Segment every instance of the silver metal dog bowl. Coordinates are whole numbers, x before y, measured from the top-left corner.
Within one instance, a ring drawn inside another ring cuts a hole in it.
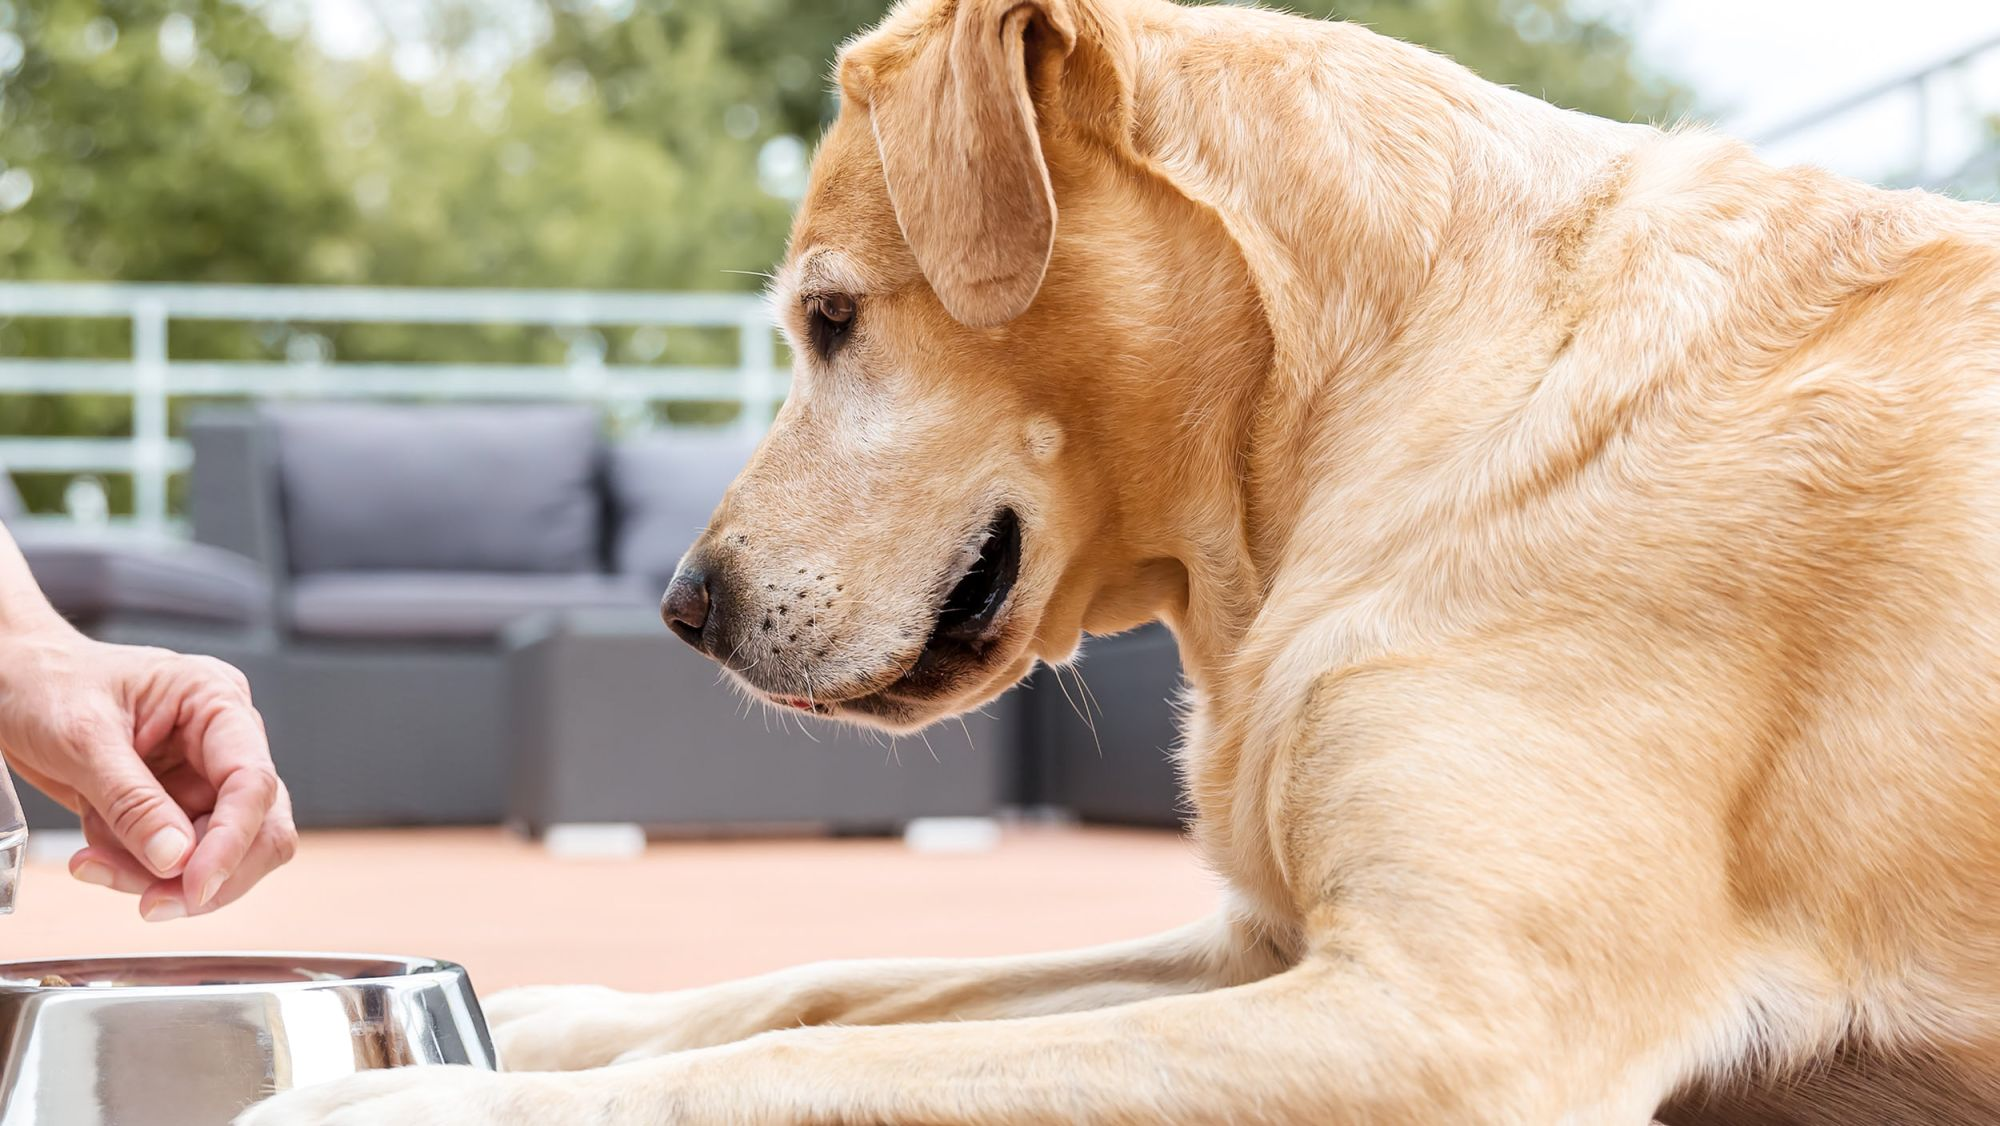
[[[497,1066],[494,1051],[467,974],[456,964],[426,959],[358,955],[218,953],[97,958],[0,964],[0,1126],[223,1126],[245,1107],[273,1093],[370,1069],[429,1064]]]

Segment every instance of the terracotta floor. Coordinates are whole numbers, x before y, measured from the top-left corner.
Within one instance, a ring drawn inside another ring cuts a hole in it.
[[[309,833],[296,861],[244,900],[212,916],[152,926],[138,919],[133,900],[73,882],[57,862],[30,862],[16,915],[0,920],[0,958],[201,949],[310,949],[430,955],[463,962],[482,991],[532,983],[594,982],[632,989],[661,989],[704,983],[817,959],[879,955],[978,955],[1048,949],[1138,936],[1191,920],[1215,904],[1219,888],[1180,836],[1161,832],[1063,828],[1010,829],[996,850],[975,854],[919,854],[888,840],[802,840],[653,843],[642,858],[625,861],[558,860],[496,829]]]

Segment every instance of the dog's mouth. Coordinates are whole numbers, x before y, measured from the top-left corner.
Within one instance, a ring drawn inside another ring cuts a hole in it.
[[[1012,508],[1003,508],[961,552],[959,566],[935,613],[929,634],[913,662],[894,683],[874,695],[910,701],[928,699],[947,693],[966,673],[979,669],[1002,632],[1003,618],[1019,574],[1022,540],[1020,519]]]
[[[1021,552],[1021,530],[1018,516],[1012,508],[1003,508],[984,529],[971,559],[948,592],[937,613],[918,663],[929,657],[945,657],[967,649],[982,653],[997,633],[997,625],[1018,577]]]
[[[940,585],[943,590],[922,647],[894,680],[882,687],[844,700],[815,702],[779,696],[782,704],[827,715],[849,708],[864,714],[883,716],[907,712],[910,706],[947,695],[969,674],[980,671],[1005,632],[1006,614],[1019,576],[1023,538],[1020,518],[1013,508],[1001,508],[976,537],[966,543]]]

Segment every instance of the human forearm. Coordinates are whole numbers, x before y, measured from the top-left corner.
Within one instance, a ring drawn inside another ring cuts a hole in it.
[[[9,532],[0,525],[0,639],[46,630],[67,630],[68,626],[50,604],[34,578],[20,549]]]

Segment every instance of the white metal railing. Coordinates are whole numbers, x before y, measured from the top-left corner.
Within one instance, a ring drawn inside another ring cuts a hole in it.
[[[1990,190],[1996,170],[2000,170],[2000,138],[1994,137],[1992,115],[2000,112],[2000,35],[1975,42],[1919,68],[1869,86],[1759,132],[1754,140],[1763,147],[1782,147],[1825,128],[1842,128],[1886,114],[1906,113],[1908,146],[1902,167],[1889,176],[1896,185],[1937,189]]]
[[[130,322],[131,356],[124,360],[0,357],[0,395],[85,393],[130,396],[133,433],[119,438],[0,437],[0,465],[8,470],[131,474],[134,487],[134,524],[143,534],[168,531],[168,480],[191,461],[188,447],[169,433],[169,405],[175,397],[196,395],[296,399],[302,398],[569,399],[638,411],[672,401],[732,401],[742,404],[738,425],[754,431],[765,428],[789,378],[778,366],[772,324],[762,298],[738,294],[147,284],[0,283],[0,318],[114,318]],[[563,364],[344,362],[311,358],[296,362],[173,360],[167,347],[173,322],[197,320],[249,323],[499,325],[563,328],[632,327],[728,329],[736,333],[739,351],[734,365],[610,364],[599,350],[573,348]]]

